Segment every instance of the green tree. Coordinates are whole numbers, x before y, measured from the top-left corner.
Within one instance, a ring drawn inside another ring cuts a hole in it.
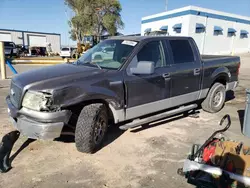
[[[120,13],[122,9],[120,2],[117,0],[65,0],[66,5],[72,10],[73,10],[75,14],[70,21],[70,25],[71,29],[70,33],[73,40],[81,41],[83,35],[89,35],[100,36],[106,32],[114,36],[118,29],[122,29],[124,26]]]
[[[72,40],[76,40],[79,42],[83,41],[82,40],[82,36],[85,35],[83,34],[90,31],[86,29],[91,27],[91,23],[88,18],[88,16],[91,16],[91,9],[90,11],[91,0],[65,0],[65,4],[73,11],[75,15],[70,19],[69,24],[71,28],[71,31],[69,32]]]

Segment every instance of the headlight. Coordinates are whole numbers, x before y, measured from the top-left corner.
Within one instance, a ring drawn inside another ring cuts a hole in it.
[[[52,99],[52,98],[51,94],[45,94],[40,92],[36,92],[28,91],[24,96],[22,103],[22,106],[33,110],[40,111],[44,111],[48,110],[48,105],[51,105]]]

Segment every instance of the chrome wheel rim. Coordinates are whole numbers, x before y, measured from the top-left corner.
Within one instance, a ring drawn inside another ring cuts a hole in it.
[[[221,105],[223,98],[223,92],[222,91],[218,91],[218,93],[217,91],[213,98],[213,102],[212,100],[214,107],[217,107]]]

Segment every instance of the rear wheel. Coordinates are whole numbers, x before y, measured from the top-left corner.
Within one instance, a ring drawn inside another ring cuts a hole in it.
[[[211,88],[206,98],[202,103],[201,105],[202,105],[203,110],[211,113],[215,113],[220,111],[223,107],[225,102],[226,96],[226,90],[224,85],[220,83],[215,83]]]
[[[81,152],[88,153],[92,153],[99,149],[101,146],[106,135],[107,130],[108,126],[108,114],[105,105],[101,104],[93,104],[86,106],[82,109],[77,121],[75,135],[75,141],[77,150]]]

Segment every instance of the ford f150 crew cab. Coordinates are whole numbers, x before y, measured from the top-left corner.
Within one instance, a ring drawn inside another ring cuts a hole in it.
[[[9,95],[6,99],[9,113],[14,125],[22,134],[35,139],[53,139],[59,137],[64,127],[68,125],[75,128],[75,140],[77,149],[82,152],[93,152],[100,146],[104,139],[109,125],[118,124],[120,128],[124,130],[177,114],[185,113],[201,105],[204,110],[211,113],[216,113],[222,109],[225,101],[225,94],[227,90],[234,90],[237,85],[241,58],[233,56],[201,56],[193,39],[188,37],[140,36],[142,37],[116,37],[103,41],[88,51],[73,64],[63,64],[41,68],[19,74],[12,79]],[[98,49],[113,49],[112,56],[107,56],[105,50]]]

